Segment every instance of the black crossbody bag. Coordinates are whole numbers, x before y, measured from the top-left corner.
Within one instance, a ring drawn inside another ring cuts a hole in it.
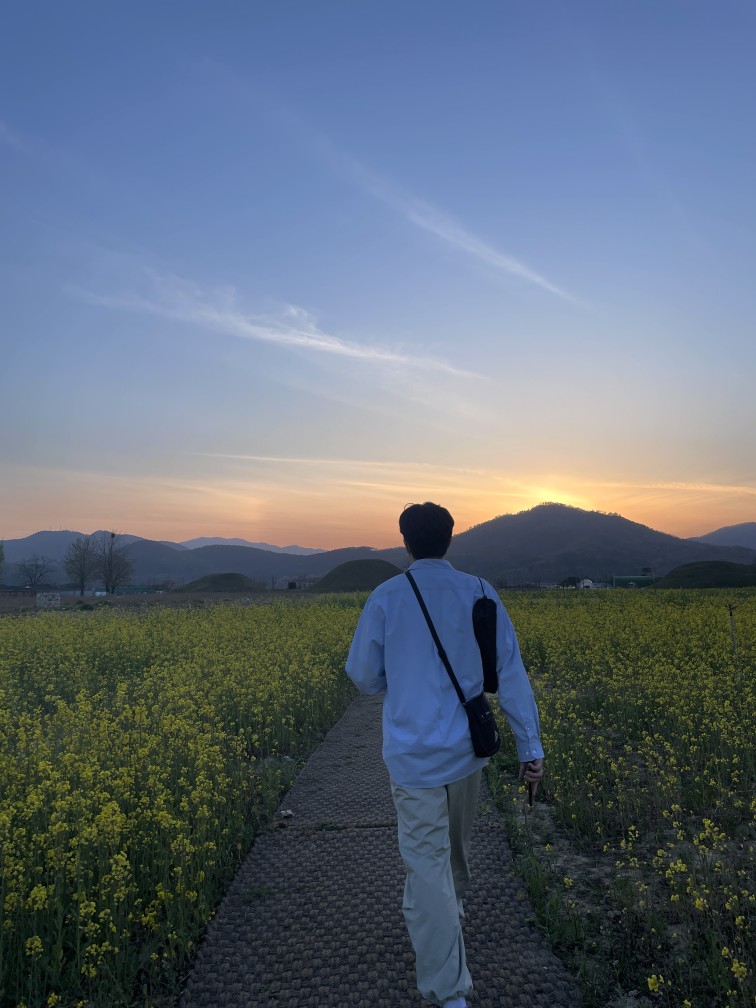
[[[440,658],[451,680],[460,701],[467,715],[475,755],[482,758],[494,755],[500,749],[500,736],[495,718],[484,692],[473,698],[466,700],[436,630],[421,594],[413,577],[409,571],[404,571],[412,587],[427,623],[436,646]]]
[[[479,578],[482,596],[475,601],[472,612],[473,629],[480,650],[484,677],[484,693],[497,693],[498,685],[496,640],[497,608],[495,601],[487,597],[481,579]]]

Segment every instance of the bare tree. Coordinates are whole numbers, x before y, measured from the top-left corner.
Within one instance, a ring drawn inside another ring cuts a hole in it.
[[[54,562],[50,559],[36,554],[31,557],[20,562],[17,567],[19,577],[24,584],[29,587],[34,589],[44,580],[54,567]]]
[[[80,596],[83,596],[87,585],[91,583],[98,570],[98,556],[96,550],[96,544],[91,536],[84,536],[72,541],[63,558],[64,569],[80,590]]]
[[[129,581],[133,572],[133,565],[125,553],[126,546],[118,540],[122,537],[114,531],[101,533],[95,544],[96,562],[96,572],[103,581],[106,593],[114,594],[117,588]]]

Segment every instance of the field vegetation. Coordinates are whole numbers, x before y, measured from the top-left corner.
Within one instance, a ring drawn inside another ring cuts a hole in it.
[[[173,1003],[178,981],[201,933],[261,824],[270,816],[297,763],[319,740],[354,695],[342,669],[358,612],[356,606],[278,604],[250,606],[215,605],[204,609],[95,610],[0,619],[0,1004],[5,1008],[113,1008]]]
[[[1,1008],[117,1008],[171,1005],[203,929],[261,825],[266,823],[299,764],[354,695],[342,667],[365,593],[229,604],[28,614],[0,619],[0,1000]],[[488,772],[496,800],[507,817],[520,871],[528,883],[538,920],[583,984],[587,1008],[651,1004],[672,1008],[752,1008],[754,1001],[753,923],[754,915],[753,855],[756,592],[649,591],[514,593],[506,598],[538,696],[547,754],[547,778],[535,809],[527,812],[513,776],[514,752],[508,740]]]
[[[659,1004],[673,1008],[751,1008],[755,1000],[754,971],[754,726],[756,722],[756,593],[744,591],[565,592],[506,598],[539,701],[548,764],[542,803],[529,812],[512,780],[514,761],[510,746],[498,755],[489,775],[510,827],[540,923],[582,981],[588,1008],[605,1008],[609,1004]]]

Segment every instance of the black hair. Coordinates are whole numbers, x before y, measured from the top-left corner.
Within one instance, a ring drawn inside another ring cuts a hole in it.
[[[407,548],[415,559],[442,558],[446,553],[451,542],[454,519],[446,508],[431,502],[407,505],[399,518],[399,528],[406,542]]]

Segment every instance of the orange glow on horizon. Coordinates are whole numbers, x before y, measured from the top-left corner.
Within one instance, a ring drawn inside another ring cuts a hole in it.
[[[88,534],[102,528],[114,528],[118,531],[157,541],[181,542],[204,536],[242,539],[285,547],[294,545],[328,550],[362,546],[384,549],[403,546],[397,524],[403,503],[394,514],[374,515],[370,523],[355,522],[355,513],[344,514],[339,522],[332,514],[319,520],[311,514],[299,524],[290,515],[287,521],[267,522],[264,526],[251,523],[246,515],[238,521],[227,515],[214,519],[210,514],[200,523],[193,517],[158,523],[148,518],[130,518],[126,515],[117,522],[102,522],[96,525],[72,521],[58,527]],[[589,503],[575,504],[552,495],[496,513],[464,507],[456,509],[438,497],[437,502],[448,507],[455,519],[455,535],[501,516],[527,511],[541,503],[560,503],[590,511],[614,513],[655,530],[683,538],[703,535],[720,527],[754,521],[754,512],[746,513],[735,510],[714,516],[706,507],[686,509],[684,514],[663,505],[593,506]],[[21,527],[16,535],[5,535],[6,539],[21,538],[45,529],[43,525]]]
[[[152,539],[179,542],[203,536],[234,538],[286,547],[292,545],[323,549],[368,546],[380,549],[401,546],[397,517],[408,502],[431,500],[448,507],[455,519],[456,534],[503,515],[520,513],[547,501],[618,515],[659,531],[682,537],[703,535],[721,527],[756,520],[756,487],[720,486],[708,484],[652,484],[572,480],[553,474],[505,480],[497,475],[472,471],[467,479],[457,471],[439,469],[414,475],[403,470],[391,474],[391,481],[348,478],[353,474],[328,480],[308,471],[287,482],[254,483],[244,479],[162,481],[156,478],[40,470],[18,473],[25,478],[7,481],[0,539],[22,538],[38,531],[68,529],[86,534],[104,528]]]

